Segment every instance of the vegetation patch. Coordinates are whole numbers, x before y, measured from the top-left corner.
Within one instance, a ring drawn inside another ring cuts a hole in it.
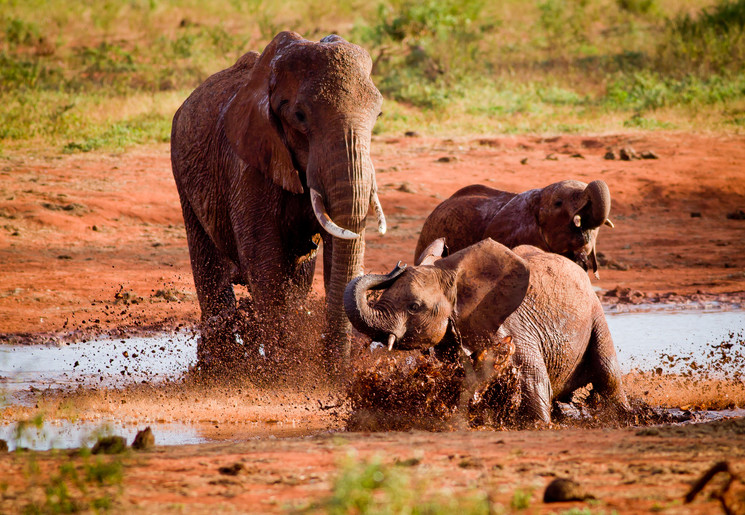
[[[382,134],[416,130],[431,134],[475,132],[549,132],[633,128],[647,130],[705,128],[739,132],[742,118],[726,114],[741,108],[745,97],[745,0],[696,0],[683,6],[675,0],[602,0],[598,2],[545,0],[531,4],[511,0],[492,4],[478,0],[384,0],[352,3],[290,0],[282,3],[218,1],[205,5],[179,0],[115,3],[92,9],[82,1],[8,2],[0,16],[0,138],[3,148],[47,144],[69,153],[102,149],[118,151],[137,144],[167,141],[173,113],[190,92],[209,75],[230,65],[247,50],[261,50],[278,31],[290,28],[313,40],[334,32],[368,49],[373,61],[373,78],[387,100],[376,133]],[[607,116],[618,113],[640,114],[642,118],[629,121],[629,116]],[[703,107],[717,106],[702,116]]]

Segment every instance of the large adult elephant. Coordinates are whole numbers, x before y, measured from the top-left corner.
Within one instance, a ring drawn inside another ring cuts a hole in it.
[[[198,347],[198,365],[205,368],[218,363],[228,363],[247,352],[255,356],[259,347],[246,349],[236,343],[232,331],[237,312],[233,284],[247,284],[255,316],[261,324],[282,333],[286,309],[309,294],[315,265],[317,244],[322,237],[327,314],[325,339],[328,359],[341,373],[349,354],[351,328],[342,308],[344,286],[362,271],[365,221],[370,205],[377,211],[380,232],[385,232],[385,222],[376,191],[375,172],[370,156],[371,130],[381,111],[382,97],[370,78],[371,60],[366,51],[334,34],[314,43],[292,32],[281,32],[268,45],[262,53],[246,52],[232,67],[212,75],[190,95],[173,117],[171,146],[172,167],[181,202],[195,284],[202,315],[202,332]],[[269,350],[269,341],[263,341],[264,350]]]
[[[517,194],[479,185],[470,185],[459,190],[436,207],[426,220],[420,234],[414,256],[416,260],[428,245],[440,237],[444,237],[451,252],[461,250],[485,238],[491,238],[511,248],[525,244],[534,246],[546,251],[562,255],[574,261],[586,270],[590,267],[597,276],[596,244],[599,228],[602,224],[614,226],[608,217],[611,209],[611,198],[608,186],[601,179],[588,183],[572,180],[563,180],[538,189],[533,189]]]
[[[521,395],[517,417],[524,422],[550,422],[552,400],[568,401],[575,390],[591,383],[595,393],[605,397],[622,415],[630,409],[622,385],[622,379],[615,349],[601,305],[586,273],[566,258],[523,244],[512,250],[488,238],[443,258],[444,242],[436,239],[420,256],[422,265],[407,268],[398,266],[388,275],[369,274],[356,278],[348,285],[345,296],[345,308],[355,328],[374,339],[388,342],[389,350],[434,349],[438,357],[449,359],[462,347],[476,356],[510,337],[515,349],[512,361],[517,369]],[[385,291],[370,305],[366,293],[373,288]]]

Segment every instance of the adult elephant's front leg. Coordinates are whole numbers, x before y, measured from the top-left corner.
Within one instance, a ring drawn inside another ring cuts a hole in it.
[[[225,258],[205,232],[188,201],[182,198],[182,209],[186,230],[193,276],[201,313],[200,335],[197,346],[197,368],[204,370],[221,365],[228,365],[240,357],[241,351],[235,340],[233,333],[236,311],[236,303],[231,278],[235,265]]]

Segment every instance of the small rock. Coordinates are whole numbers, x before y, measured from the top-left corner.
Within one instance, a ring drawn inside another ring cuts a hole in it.
[[[690,215],[691,218],[701,218],[702,216],[701,212],[691,212]]]
[[[741,209],[737,210],[729,213],[727,213],[726,217],[727,219],[738,220],[745,220],[745,211]]]
[[[4,440],[0,439],[0,452],[6,453],[10,450],[9,449],[7,442]]]
[[[420,136],[418,132],[414,131],[406,131],[404,134],[405,137],[412,137],[412,138]]]
[[[236,476],[240,473],[240,471],[244,469],[244,465],[241,463],[234,463],[233,465],[220,467],[218,468],[218,472],[225,475]]]
[[[113,436],[101,437],[98,440],[91,450],[92,454],[118,454],[124,452],[127,446],[125,437],[114,435]]]
[[[413,187],[411,183],[407,182],[403,182],[397,189],[402,192],[411,193],[415,193],[417,192],[415,188]]]
[[[565,478],[556,478],[548,484],[544,493],[543,503],[576,501],[583,501],[589,499],[594,499],[594,496],[587,494],[578,483],[573,480]]]
[[[659,159],[659,157],[655,152],[651,150],[649,150],[641,152],[640,157],[643,159]]]
[[[615,154],[612,150],[609,150],[605,153],[604,158],[604,159],[609,160],[614,160],[616,159],[616,155]]]
[[[149,450],[155,447],[155,439],[152,431],[149,426],[143,430],[139,431],[136,435],[134,440],[132,444],[132,448],[138,450]]]
[[[605,266],[609,269],[617,270],[621,271],[625,271],[629,270],[629,266],[621,262],[617,261],[613,259],[607,259]]]
[[[437,159],[437,162],[442,163],[448,163],[457,161],[457,158],[453,156],[444,156]]]
[[[629,161],[633,159],[638,159],[638,155],[632,147],[624,147],[619,150],[619,158],[625,161]]]
[[[528,161],[528,158],[526,157],[522,159],[521,158],[520,162],[522,165],[526,165]]]
[[[583,155],[580,153],[572,153],[570,157],[574,158],[585,159],[584,155]]]
[[[546,155],[545,160],[547,160],[558,161],[558,157],[553,153],[549,153],[551,154]]]
[[[479,141],[478,139],[478,144],[482,146],[497,147],[501,146],[499,140],[495,139],[480,139]]]
[[[603,146],[603,143],[600,141],[592,139],[585,139],[581,141],[581,146],[585,148],[599,148]]]

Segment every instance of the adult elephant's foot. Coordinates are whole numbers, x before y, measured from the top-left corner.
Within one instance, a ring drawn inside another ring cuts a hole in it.
[[[197,362],[195,368],[201,372],[220,372],[220,369],[228,369],[244,359],[246,351],[240,337],[236,332],[238,315],[234,312],[211,317],[203,321],[200,328],[200,334],[197,341]]]
[[[351,336],[346,334],[334,335],[325,332],[321,337],[324,351],[322,358],[325,371],[330,385],[342,388],[350,378],[351,372],[350,356],[351,352]]]

